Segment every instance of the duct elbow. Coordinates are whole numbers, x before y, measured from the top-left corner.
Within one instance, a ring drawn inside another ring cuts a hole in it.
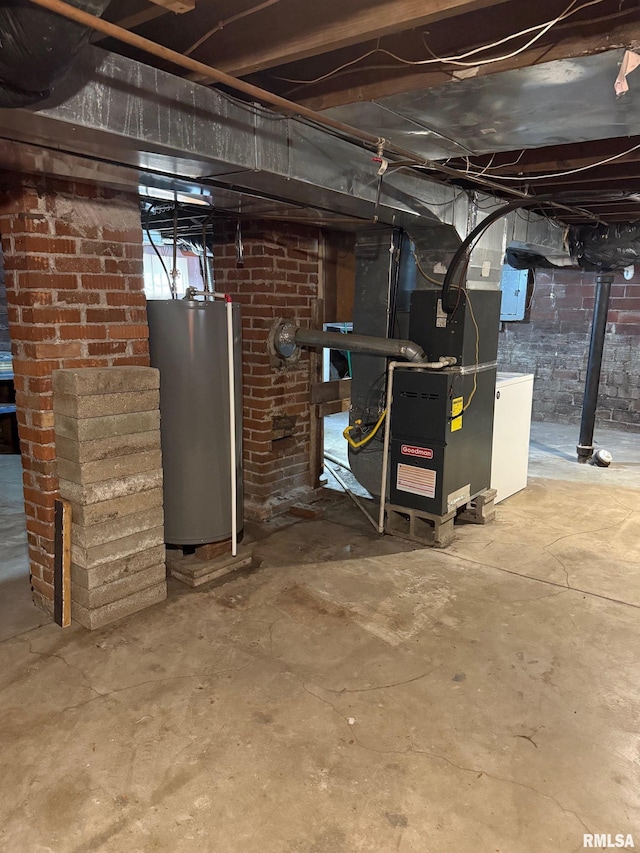
[[[407,360],[413,362],[421,362],[425,360],[425,354],[422,348],[417,344],[411,341],[405,341],[401,347],[401,355]]]

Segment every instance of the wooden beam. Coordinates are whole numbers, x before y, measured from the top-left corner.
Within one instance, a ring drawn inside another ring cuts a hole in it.
[[[349,410],[350,406],[350,400],[344,400],[340,401],[336,401],[317,405],[317,417],[321,418]]]
[[[167,10],[178,14],[182,14],[191,11],[195,8],[195,0],[151,0],[149,1]]]
[[[550,146],[528,150],[520,157],[521,151],[502,152],[493,158],[485,156],[481,158],[475,157],[470,159],[471,165],[479,168],[490,167],[487,173],[492,176],[509,175],[522,176],[523,183],[528,175],[550,172],[549,179],[555,178],[553,172],[566,171],[581,168],[585,169],[584,178],[590,176],[585,167],[602,168],[620,166],[626,167],[640,163],[640,148],[628,154],[622,153],[640,145],[640,136],[631,136],[596,140],[592,142],[572,143],[559,146]],[[616,159],[599,167],[600,162],[616,155]],[[461,168],[466,168],[466,162],[459,160],[450,162],[452,166],[456,161]]]
[[[288,93],[299,102],[318,111],[347,104],[379,99],[396,94],[450,85],[454,86],[466,76],[480,77],[554,61],[591,55],[618,48],[638,49],[640,45],[640,23],[632,21],[612,27],[604,36],[600,26],[597,33],[585,23],[558,40],[554,30],[549,31],[550,42],[541,41],[531,48],[507,60],[468,68],[464,70],[445,65],[441,67],[427,66],[420,72],[411,67],[403,68],[381,80],[380,71],[370,71],[370,79],[358,85],[347,85],[353,76],[339,77],[311,86],[301,87]],[[460,53],[466,48],[461,42]],[[366,75],[366,67],[361,71]],[[304,73],[295,76],[305,77]]]
[[[311,386],[311,404],[319,404],[338,401],[350,400],[351,394],[351,379],[344,379],[324,382],[320,382]]]
[[[159,17],[167,13],[168,9],[158,6],[149,6],[149,7],[115,22],[117,26],[130,30]],[[105,38],[101,36],[98,40]]]
[[[602,208],[614,212],[631,209],[640,211],[640,197],[636,200],[631,199],[607,200],[598,201],[592,200],[585,202],[584,206],[597,212]]]
[[[347,0],[336,4],[336,15],[328,15],[327,3],[310,4],[307,0],[299,4],[301,9],[281,18],[277,27],[271,26],[267,39],[261,31],[253,47],[247,47],[244,52],[238,49],[240,42],[230,42],[225,56],[225,44],[221,45],[215,61],[217,67],[235,76],[242,76],[328,52],[460,15],[470,11],[497,5],[495,0],[418,0],[378,0],[374,3],[369,0]]]
[[[623,223],[636,222],[640,220],[640,206],[635,214],[627,213],[610,213],[600,214],[602,219],[609,224],[618,222]],[[568,225],[581,225],[587,222],[583,219],[581,220],[574,217],[569,216],[563,217],[563,221]]]
[[[556,194],[565,192],[577,194],[581,192],[589,193],[596,191],[607,192],[608,190],[617,191],[640,192],[640,173],[619,176],[603,173],[591,176],[580,173],[570,178],[565,177],[537,182],[537,191],[539,195],[541,191],[551,190]]]
[[[353,310],[355,286],[355,234],[351,232],[340,232],[327,229],[324,233],[324,275],[325,297],[325,316],[323,322],[351,322],[353,318]]]
[[[62,627],[68,627],[71,623],[71,505],[68,501],[56,498],[55,503],[54,528],[54,621]]]
[[[501,152],[493,158],[491,170],[486,173],[498,181],[502,175],[518,179],[507,182],[509,187],[523,190],[528,186],[537,194],[552,192],[558,201],[561,193],[571,194],[571,203],[589,209],[599,201],[594,193],[601,191],[604,195],[609,190],[615,191],[638,192],[640,185],[640,148],[636,151],[605,163],[609,158],[640,145],[640,136],[615,138],[534,149],[523,152]],[[472,158],[471,163],[479,169],[490,164],[491,158],[486,156]],[[534,176],[544,175],[542,179],[529,180]]]

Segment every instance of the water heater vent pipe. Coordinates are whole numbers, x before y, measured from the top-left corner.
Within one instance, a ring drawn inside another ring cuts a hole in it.
[[[425,355],[421,346],[412,341],[355,334],[345,334],[314,329],[301,328],[292,323],[279,321],[274,336],[274,348],[285,360],[295,355],[299,346],[337,349],[349,352],[386,356],[394,358],[405,358],[409,361],[419,363],[425,367]]]

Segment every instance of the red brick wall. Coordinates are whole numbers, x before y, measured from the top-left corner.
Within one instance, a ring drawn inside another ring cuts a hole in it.
[[[533,419],[576,424],[580,419],[595,293],[595,274],[568,270],[541,271],[537,271],[529,323],[508,323],[499,340],[499,369],[535,373]],[[612,287],[606,339],[603,358],[597,419],[599,425],[640,432],[640,269],[632,280],[626,281],[621,274],[616,274]]]
[[[31,576],[35,602],[50,610],[52,601],[53,539],[53,504],[57,489],[53,424],[51,372],[57,368],[105,366],[128,364],[148,365],[148,333],[142,272],[142,243],[138,199],[94,186],[0,174],[0,232],[2,239],[21,447]]]
[[[311,355],[305,350],[296,366],[279,368],[272,366],[267,348],[268,334],[276,317],[290,319],[303,326],[310,326],[316,314],[320,273],[319,241],[322,236],[317,228],[268,223],[243,224],[244,266],[239,268],[236,262],[235,228],[230,228],[216,247],[214,264],[217,290],[229,292],[241,306],[243,334],[243,400],[244,430],[243,434],[245,513],[249,518],[264,519],[285,508],[316,486],[311,470],[311,409],[310,405]]]
[[[6,352],[10,352],[10,341],[8,321],[8,311],[6,297],[4,266],[2,252],[0,252],[0,353]]]

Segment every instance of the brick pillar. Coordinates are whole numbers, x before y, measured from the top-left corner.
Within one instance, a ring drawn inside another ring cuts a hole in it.
[[[0,250],[0,353],[10,351],[10,341],[8,319],[8,313],[5,282],[4,265],[2,252]]]
[[[35,602],[48,610],[52,610],[53,530],[53,501],[58,487],[53,425],[51,373],[56,368],[101,367],[127,364],[149,366],[142,266],[142,242],[138,198],[90,185],[0,174],[0,233],[2,238],[22,459],[32,588]]]
[[[215,252],[216,290],[229,292],[241,305],[243,336],[243,436],[245,513],[248,518],[266,519],[309,494],[316,485],[311,467],[310,352],[304,351],[295,366],[277,368],[272,365],[267,348],[267,338],[275,318],[289,319],[304,327],[314,326],[317,309],[320,268],[319,247],[320,231],[316,228],[257,222],[243,224],[244,264],[240,267],[236,263],[235,226],[223,234]]]

